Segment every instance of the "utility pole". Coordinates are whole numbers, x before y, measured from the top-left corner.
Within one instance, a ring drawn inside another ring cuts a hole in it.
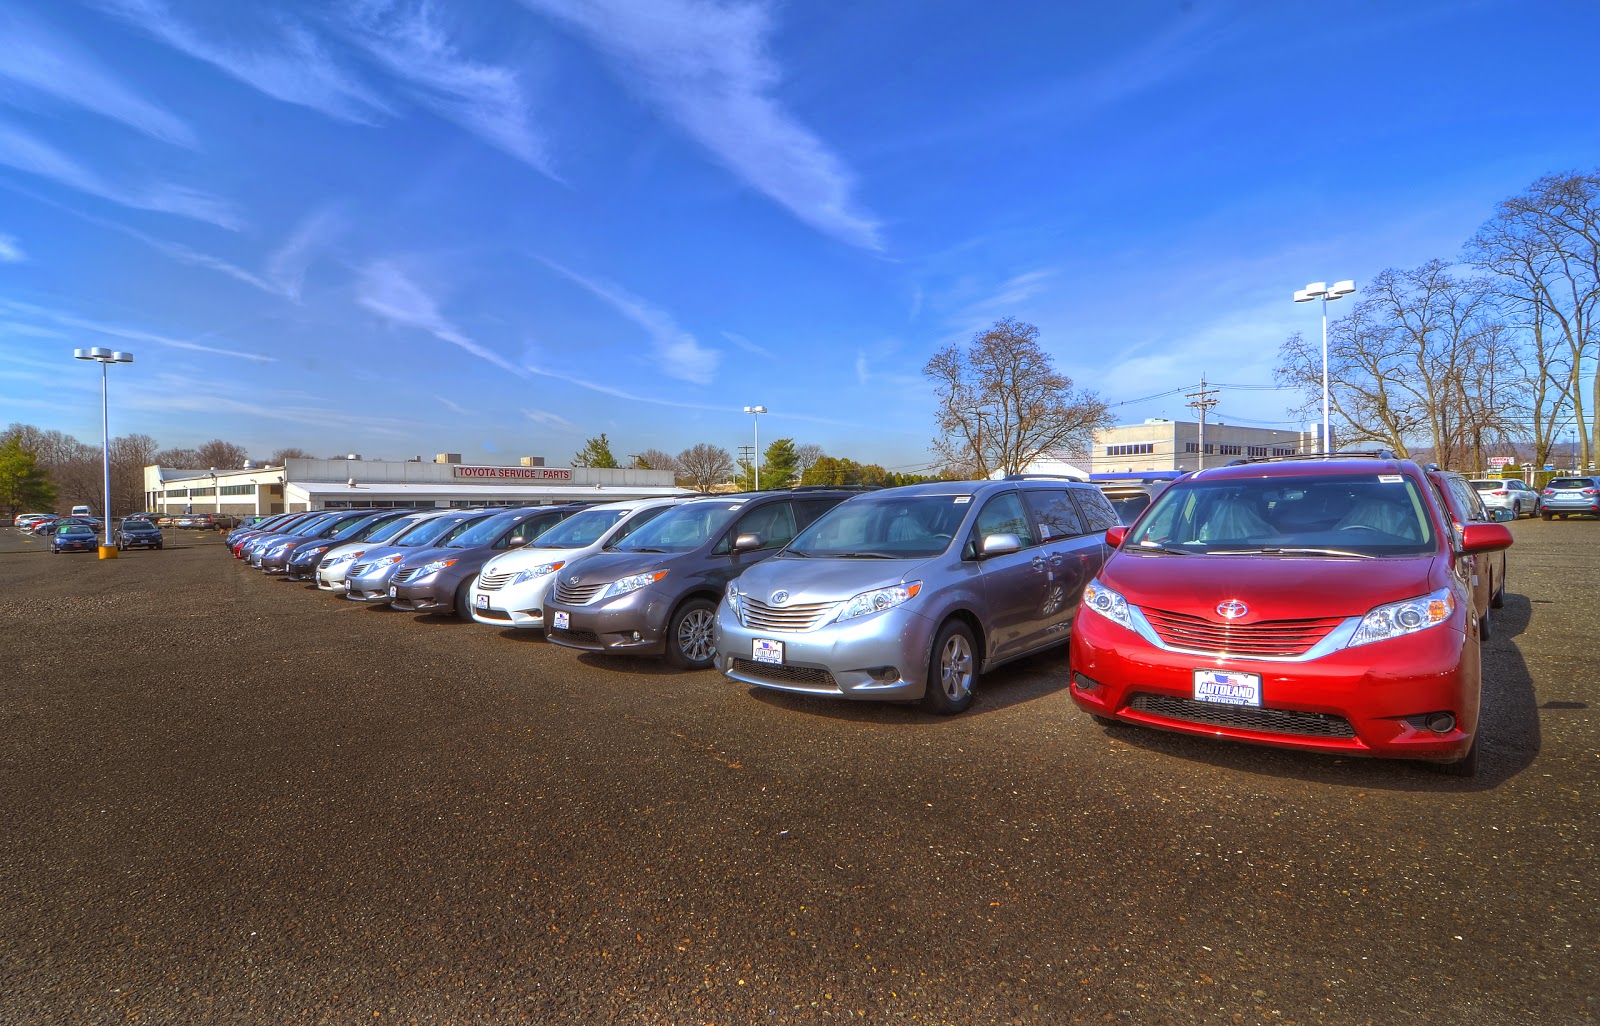
[[[752,465],[752,461],[755,448],[753,445],[740,445],[739,448],[741,462],[748,466]],[[757,490],[758,483],[754,479],[754,470],[752,466],[752,491]]]
[[[1207,389],[1204,378],[1202,373],[1199,390],[1185,396],[1191,400],[1187,405],[1198,410],[1199,435],[1197,468],[1203,469],[1205,453],[1204,442],[1204,431],[1207,412],[1221,401],[1215,397],[1217,389]]]

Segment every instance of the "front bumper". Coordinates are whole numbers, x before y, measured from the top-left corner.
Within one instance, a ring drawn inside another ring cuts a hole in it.
[[[470,612],[475,621],[493,626],[529,629],[543,629],[545,625],[543,608],[555,574],[547,574],[531,580],[493,590],[483,590],[475,580],[470,590]]]
[[[1406,636],[1333,652],[1301,663],[1173,652],[1155,648],[1137,634],[1088,610],[1077,616],[1071,638],[1069,662],[1070,695],[1080,708],[1098,716],[1191,735],[1330,754],[1451,761],[1465,756],[1478,723],[1480,667],[1461,626],[1454,622]],[[1237,670],[1260,675],[1261,705],[1245,707],[1195,701],[1195,670]],[[1423,716],[1444,711],[1455,716],[1455,728],[1442,734],[1425,728]]]
[[[436,612],[450,610],[453,606],[454,582],[440,579],[440,575],[436,574],[421,582],[410,582],[403,584],[390,584],[388,591],[388,600],[391,608],[401,611],[414,612]]]
[[[729,678],[764,688],[815,695],[862,700],[920,700],[925,694],[935,623],[930,618],[903,606],[802,632],[780,632],[747,627],[740,624],[726,598],[718,608],[715,630],[716,667]],[[756,640],[776,641],[782,644],[782,663],[758,662],[754,657]]]
[[[344,597],[349,600],[373,604],[382,604],[390,601],[390,582],[400,565],[396,563],[377,570],[370,570],[357,578],[344,578]]]
[[[124,549],[141,548],[157,548],[162,545],[163,539],[159,538],[148,538],[122,539],[119,543]]]
[[[611,599],[583,605],[567,605],[547,600],[544,610],[546,640],[579,650],[626,654],[662,655],[666,652],[665,633],[667,621],[675,605],[676,596],[648,587]],[[560,612],[567,613],[568,623],[564,629],[555,627]]]

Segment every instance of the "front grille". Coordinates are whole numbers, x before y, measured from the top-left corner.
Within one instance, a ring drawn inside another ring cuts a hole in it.
[[[1250,624],[1219,623],[1192,615],[1145,608],[1142,612],[1163,642],[1172,647],[1210,653],[1284,658],[1302,655],[1343,622],[1342,618],[1267,621]]]
[[[474,611],[477,616],[483,619],[487,619],[501,621],[511,621],[511,615],[507,611],[489,608],[480,608]]]
[[[589,585],[571,585],[564,581],[557,581],[555,589],[555,598],[559,603],[578,605],[587,604],[607,586],[605,582]]]
[[[583,645],[593,645],[598,646],[599,642],[598,636],[595,632],[586,630],[554,629],[549,629],[546,636],[553,640],[561,640]]]
[[[779,632],[799,632],[808,630],[818,625],[826,613],[835,607],[836,603],[817,603],[780,606],[770,605],[745,595],[740,600],[743,614],[742,621],[746,627]]]
[[[347,576],[353,578],[362,575],[371,565],[370,561],[367,563],[355,563],[348,572]]]
[[[515,577],[515,570],[501,573],[482,572],[477,580],[477,586],[480,591],[496,591],[506,586]]]
[[[1356,733],[1347,720],[1337,715],[1228,705],[1147,693],[1137,693],[1129,704],[1129,709],[1171,720],[1276,734],[1334,738],[1354,738]]]
[[[783,685],[801,685],[819,689],[838,691],[836,680],[829,671],[815,668],[766,663],[735,657],[732,661],[733,671],[745,677],[764,682]]]
[[[392,578],[391,583],[397,585],[406,583],[418,575],[421,569],[419,566],[399,569]]]
[[[321,570],[329,568],[333,563],[333,557],[324,557],[318,564],[318,569]]]

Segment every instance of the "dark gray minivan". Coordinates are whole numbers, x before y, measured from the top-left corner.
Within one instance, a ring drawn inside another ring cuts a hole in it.
[[[713,629],[716,609],[729,583],[751,566],[773,555],[805,527],[861,489],[839,488],[801,488],[793,490],[745,493],[694,499],[666,511],[611,549],[584,557],[563,568],[546,598],[543,615],[547,640],[570,648],[618,654],[664,655],[676,667],[698,669],[711,667],[714,656]]]

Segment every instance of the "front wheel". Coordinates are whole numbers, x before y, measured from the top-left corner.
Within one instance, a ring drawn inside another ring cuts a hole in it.
[[[675,611],[669,623],[666,645],[668,662],[677,668],[698,670],[711,668],[715,656],[714,635],[715,605],[707,599],[700,598],[687,601]]]
[[[457,618],[467,621],[472,621],[470,589],[472,580],[468,579],[461,584],[455,592],[453,613]]]
[[[1459,760],[1452,762],[1434,764],[1436,769],[1445,775],[1464,778],[1470,778],[1476,776],[1479,766],[1479,754],[1481,745],[1478,739],[1475,735],[1471,745],[1465,756]]]
[[[971,705],[976,674],[975,647],[973,635],[969,627],[959,620],[952,620],[944,625],[937,636],[931,655],[923,706],[927,711],[942,715],[953,715],[964,711]]]
[[[1552,520],[1552,514],[1546,511],[1541,511],[1540,516],[1542,520],[1547,522]]]

